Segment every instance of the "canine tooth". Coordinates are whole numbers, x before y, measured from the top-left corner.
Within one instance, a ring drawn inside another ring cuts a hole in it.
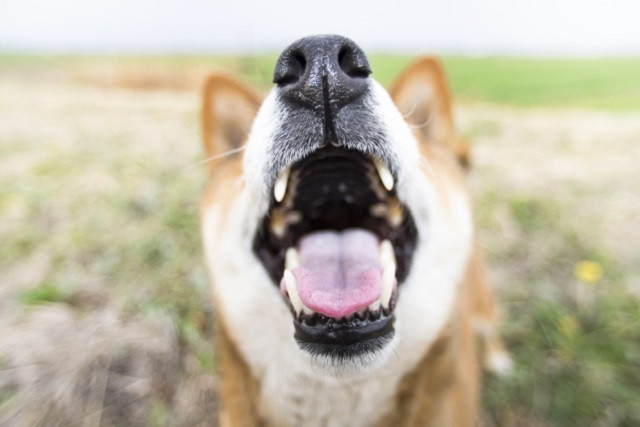
[[[389,191],[393,190],[394,184],[394,180],[393,176],[390,171],[387,167],[382,161],[378,159],[374,159],[374,163],[379,176],[384,187]]]
[[[396,268],[395,263],[389,265],[384,269],[382,279],[382,288],[381,292],[380,299],[381,304],[384,309],[388,309],[393,289],[395,278]]]
[[[368,306],[368,310],[372,312],[373,313],[379,310],[379,309],[381,305],[381,301],[379,299]]]
[[[289,177],[290,171],[290,167],[286,167],[280,174],[277,178],[274,187],[274,197],[277,202],[282,202],[286,193]]]
[[[284,279],[287,292],[292,305],[296,314],[302,311],[304,305],[299,297],[297,290],[296,280],[294,274],[289,270],[284,270]]]
[[[284,278],[285,284],[289,298],[296,314],[299,314],[301,311],[308,315],[314,314],[314,311],[305,306],[301,300],[298,293],[297,288],[296,280],[294,275],[290,270],[286,269],[284,272]]]
[[[298,253],[295,247],[291,247],[287,249],[285,256],[285,266],[286,270],[292,270],[299,267],[300,263]]]
[[[396,271],[396,262],[395,255],[392,244],[389,240],[383,240],[379,246],[379,256],[380,262],[383,267],[380,301],[383,308],[388,310],[393,289]]]
[[[389,240],[385,240],[380,243],[379,248],[379,259],[381,264],[385,270],[389,264],[393,264],[395,268],[396,263],[394,250],[392,245]]]

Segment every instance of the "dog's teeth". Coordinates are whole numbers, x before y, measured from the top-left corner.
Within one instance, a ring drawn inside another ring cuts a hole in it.
[[[288,225],[294,225],[298,223],[302,220],[302,216],[301,212],[293,210],[287,212],[285,220]]]
[[[372,205],[369,210],[370,215],[374,217],[381,218],[388,216],[388,209],[386,204],[384,203],[377,203],[373,205]]]
[[[285,266],[286,270],[292,270],[299,267],[300,263],[298,253],[295,247],[291,247],[287,249],[285,257]]]
[[[292,305],[297,315],[303,310],[304,305],[301,300],[298,294],[297,290],[297,286],[295,277],[290,270],[284,270],[284,279],[287,292]]]
[[[380,299],[381,304],[384,309],[388,309],[391,298],[393,291],[395,280],[396,267],[395,263],[389,265],[384,269],[382,277],[382,288],[381,292]]]
[[[368,306],[368,310],[373,313],[377,312],[379,309],[381,305],[381,301],[379,299]]]
[[[286,193],[287,187],[290,171],[290,167],[286,167],[280,174],[277,178],[274,187],[274,197],[277,202],[282,202]]]
[[[269,228],[270,232],[279,238],[283,237],[287,227],[286,219],[282,209],[273,209],[273,210],[269,219]]]
[[[396,260],[392,244],[389,240],[385,240],[379,244],[379,256],[380,262],[383,267],[381,295],[379,299],[383,308],[388,309],[395,282],[396,266]]]
[[[301,300],[298,293],[297,288],[296,280],[294,275],[290,270],[286,269],[284,272],[284,279],[287,292],[292,305],[297,316],[301,311],[308,315],[314,314],[314,311],[305,306]]]
[[[394,227],[397,227],[401,225],[404,219],[404,216],[402,208],[400,204],[396,202],[390,204],[387,218],[389,223]]]
[[[383,240],[379,245],[379,258],[380,262],[384,269],[386,269],[387,265],[392,264],[390,263],[396,264],[395,256],[393,246],[389,240]]]
[[[384,187],[389,191],[393,190],[394,184],[394,180],[393,176],[390,171],[387,167],[382,161],[378,159],[374,159],[374,163],[379,176]]]

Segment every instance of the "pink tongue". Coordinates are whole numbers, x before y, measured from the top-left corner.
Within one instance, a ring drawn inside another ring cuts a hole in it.
[[[382,267],[379,261],[379,242],[377,236],[371,232],[363,229],[349,229],[341,232],[325,231],[310,233],[300,240],[298,248],[300,267],[292,271],[296,279],[298,293],[304,305],[319,313],[332,317],[347,316],[371,304],[379,299],[381,292]]]

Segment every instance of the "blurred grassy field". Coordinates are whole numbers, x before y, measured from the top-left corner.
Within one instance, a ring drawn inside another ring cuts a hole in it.
[[[640,58],[613,58],[551,59],[484,57],[477,58],[463,57],[444,57],[443,62],[450,79],[454,95],[461,101],[481,101],[527,107],[541,106],[572,107],[624,111],[637,111],[640,107]],[[104,57],[0,55],[0,66],[5,69],[24,70],[41,69],[75,71],[80,73],[100,75],[95,69],[108,65],[108,69],[123,77],[129,72],[130,83],[146,84],[150,86],[162,84],[162,77],[168,85],[186,84],[184,70],[208,71],[212,67],[238,74],[246,81],[258,87],[269,88],[277,55],[235,56],[156,56]],[[369,56],[375,79],[386,86],[413,60],[415,56],[405,55],[373,54]],[[154,81],[152,69],[158,70],[158,81]],[[135,81],[136,70],[142,70],[139,81]]]
[[[197,206],[204,179],[198,130],[199,87],[203,76],[212,69],[222,69],[264,89],[268,88],[275,57],[36,57],[4,55],[0,59],[0,329],[0,424],[63,425],[82,420],[90,425],[190,425],[211,421],[215,408],[215,355],[210,347],[212,316],[198,233]],[[640,59],[525,59],[444,58],[457,103],[457,128],[474,143],[474,169],[469,179],[476,199],[478,236],[489,261],[492,280],[505,314],[504,334],[517,364],[512,376],[486,378],[484,425],[632,426],[640,424],[640,106]],[[407,56],[372,55],[373,74],[386,85],[412,58]],[[90,385],[66,381],[69,372],[94,372]]]

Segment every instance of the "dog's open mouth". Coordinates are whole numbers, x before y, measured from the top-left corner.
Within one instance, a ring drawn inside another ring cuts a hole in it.
[[[382,161],[370,157],[358,151],[328,145],[283,171],[275,182],[269,211],[258,230],[254,242],[254,250],[294,312],[295,338],[300,346],[314,354],[347,357],[373,351],[382,347],[394,336],[393,313],[398,294],[398,286],[407,276],[411,264],[417,233],[411,214],[397,197],[393,175]]]

